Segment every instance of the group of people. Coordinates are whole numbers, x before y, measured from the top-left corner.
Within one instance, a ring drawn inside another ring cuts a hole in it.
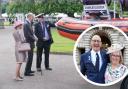
[[[18,21],[15,22],[14,27],[15,29],[13,34],[15,41],[15,47],[16,65],[16,75],[15,79],[19,81],[24,79],[23,78],[20,72],[21,66],[23,62],[26,62],[26,65],[24,73],[25,76],[34,76],[34,71],[31,70],[33,59],[33,53],[35,46],[35,40],[36,42],[36,49],[37,47],[36,54],[36,67],[37,71],[42,71],[41,67],[42,59],[42,55],[44,51],[44,61],[45,69],[48,70],[52,70],[49,65],[49,54],[51,45],[53,42],[52,36],[50,28],[50,24],[48,22],[44,21],[44,15],[42,14],[37,15],[38,21],[34,26],[34,30],[33,28],[33,24],[32,24],[35,17],[33,13],[29,13],[26,15],[26,19],[24,22]],[[124,75],[126,71],[128,71],[127,67],[124,65],[123,64],[123,59],[121,50],[124,48],[119,45],[120,44],[113,45],[106,50],[101,50],[102,43],[101,39],[99,35],[94,35],[91,39],[91,49],[87,52],[81,55],[80,62],[80,70],[83,75],[87,76],[88,79],[94,82],[103,84],[112,82],[118,79]],[[30,45],[30,50],[26,51],[20,51],[18,50],[19,46],[23,43],[29,43]]]
[[[41,69],[42,57],[43,51],[44,53],[44,59],[45,57],[44,62],[45,68],[46,70],[50,70],[51,72],[52,68],[50,68],[49,63],[49,54],[51,45],[53,42],[53,41],[50,29],[50,24],[44,20],[44,16],[43,13],[40,14],[36,16],[37,19],[38,17],[38,21],[34,26],[33,28],[33,24],[32,24],[35,17],[35,16],[33,13],[28,13],[26,16],[26,20],[24,22],[18,21],[15,22],[14,27],[15,29],[13,34],[15,41],[15,48],[16,64],[16,73],[15,80],[21,81],[22,79],[23,81],[23,77],[22,77],[20,72],[21,66],[23,62],[26,62],[26,65],[24,73],[25,76],[34,76],[34,72],[36,71],[31,70],[33,59],[33,53],[35,46],[35,41],[36,43],[36,49],[37,47],[36,54],[36,68],[38,72],[42,71]],[[24,51],[19,51],[19,48],[22,43],[29,43],[30,45],[30,50]]]
[[[126,72],[127,71],[128,71],[127,67],[124,65],[123,64],[123,59],[121,50],[124,49],[122,48],[124,47],[119,44],[111,44],[113,45],[106,50],[102,49],[101,50],[102,43],[101,39],[99,35],[94,35],[91,39],[91,49],[87,52],[82,54],[80,60],[80,70],[83,75],[87,77],[87,79],[91,80],[93,82],[103,84],[107,84],[117,80],[123,76]]]

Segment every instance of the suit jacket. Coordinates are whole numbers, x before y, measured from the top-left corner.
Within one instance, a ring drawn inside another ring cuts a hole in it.
[[[48,33],[49,37],[49,40],[48,41],[44,41],[43,37],[43,33],[45,33],[42,31],[45,31],[42,27],[40,22],[39,22],[35,24],[35,34],[37,37],[38,38],[37,45],[38,46],[42,45],[42,43],[47,42],[48,46],[49,45],[53,43],[53,39],[51,33],[50,26],[48,22],[44,22],[44,24]]]
[[[30,23],[26,20],[24,23],[24,33],[26,40],[26,41],[30,43],[31,47],[34,47],[34,43],[35,39],[33,29],[31,23]]]
[[[87,75],[87,78],[92,81],[98,83],[105,83],[104,75],[106,70],[106,68],[108,61],[108,54],[107,56],[106,51],[102,51],[104,50],[100,51],[102,61],[102,65],[100,71],[99,69],[99,73],[96,68],[93,64],[91,60],[91,51],[88,51],[88,52],[81,55],[80,64],[80,68],[81,72],[83,75]]]

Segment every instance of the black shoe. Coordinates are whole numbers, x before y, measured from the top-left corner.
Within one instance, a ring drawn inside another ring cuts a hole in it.
[[[42,71],[41,68],[37,68],[37,71],[40,72]]]
[[[28,73],[35,73],[35,71],[31,71]]]
[[[34,76],[34,74],[28,73],[23,74],[26,76]]]
[[[46,70],[50,70],[51,72],[52,68],[46,68]]]

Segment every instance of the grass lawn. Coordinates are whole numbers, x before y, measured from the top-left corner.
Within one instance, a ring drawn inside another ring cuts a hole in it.
[[[52,28],[51,31],[52,31],[52,35],[54,42],[51,47],[51,52],[58,53],[72,53],[73,51],[74,46],[75,42],[75,41],[69,39],[61,36],[58,32],[56,28]]]
[[[11,22],[4,22],[4,26],[8,26],[13,25],[9,23]]]

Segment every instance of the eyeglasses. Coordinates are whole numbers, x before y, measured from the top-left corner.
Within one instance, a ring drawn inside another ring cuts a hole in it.
[[[116,57],[120,57],[120,55],[115,55],[111,54],[111,56]]]
[[[98,40],[93,40],[91,41],[100,43],[102,41]]]

